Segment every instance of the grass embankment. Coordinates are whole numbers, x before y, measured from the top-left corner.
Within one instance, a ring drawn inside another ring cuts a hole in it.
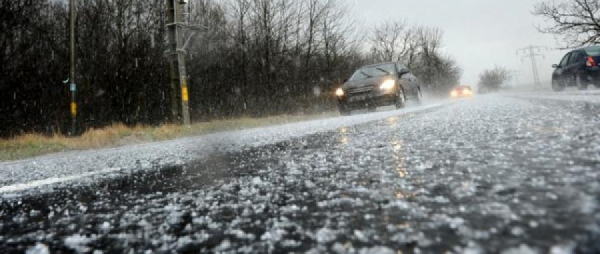
[[[128,127],[122,124],[117,124],[99,129],[92,129],[77,137],[68,137],[61,135],[48,136],[34,133],[26,134],[10,139],[0,139],[0,161],[6,161],[22,159],[47,154],[66,151],[95,149],[109,147],[114,147],[147,142],[166,140],[219,132],[275,125],[336,116],[335,112],[315,115],[286,115],[263,118],[240,118],[197,123],[190,126],[184,126],[168,124],[158,127],[144,126]]]

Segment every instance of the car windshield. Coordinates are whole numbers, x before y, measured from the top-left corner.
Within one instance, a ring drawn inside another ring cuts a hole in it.
[[[361,68],[354,73],[349,80],[352,81],[361,80],[370,78],[375,77],[387,76],[392,74],[396,72],[394,64],[382,64],[384,65],[370,66],[369,66]]]
[[[600,254],[600,0],[0,0],[0,254],[225,253],[445,254],[572,254]]]

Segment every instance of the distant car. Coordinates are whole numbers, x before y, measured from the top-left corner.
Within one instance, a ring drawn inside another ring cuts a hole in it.
[[[581,90],[587,89],[588,85],[592,84],[597,87],[600,87],[600,68],[598,64],[600,61],[600,46],[591,46],[571,51],[566,54],[558,65],[553,65],[554,71],[552,78],[552,86],[553,90],[558,92],[563,90],[569,86],[574,86]]]
[[[450,95],[453,98],[459,98],[472,97],[473,95],[473,91],[471,87],[469,86],[457,86],[451,90]]]
[[[407,67],[398,63],[389,62],[387,63],[380,63],[362,67],[358,69],[344,85],[335,91],[338,101],[339,110],[342,115],[346,115],[350,114],[351,110],[360,109],[365,109],[374,110],[380,106],[393,105],[397,108],[404,107],[407,99],[412,99],[419,103],[422,99],[421,89],[417,79]]]

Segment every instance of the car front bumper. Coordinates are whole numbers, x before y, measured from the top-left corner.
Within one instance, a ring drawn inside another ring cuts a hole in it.
[[[396,97],[395,93],[391,92],[392,93],[387,93],[375,94],[371,93],[367,94],[353,94],[338,98],[338,101],[341,106],[347,109],[354,109],[369,108],[383,106],[394,105],[396,101]]]

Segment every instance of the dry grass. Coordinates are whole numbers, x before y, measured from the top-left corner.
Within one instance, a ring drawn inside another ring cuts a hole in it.
[[[47,136],[34,133],[25,134],[11,139],[0,140],[0,161],[6,161],[22,159],[40,155],[66,151],[95,149],[107,147],[114,147],[132,144],[172,139],[226,131],[268,126],[336,116],[336,112],[316,115],[285,115],[262,118],[239,118],[197,123],[190,126],[184,126],[169,124],[158,127],[143,126],[129,127],[122,124],[116,124],[100,129],[91,129],[80,136],[72,138],[61,135]]]

